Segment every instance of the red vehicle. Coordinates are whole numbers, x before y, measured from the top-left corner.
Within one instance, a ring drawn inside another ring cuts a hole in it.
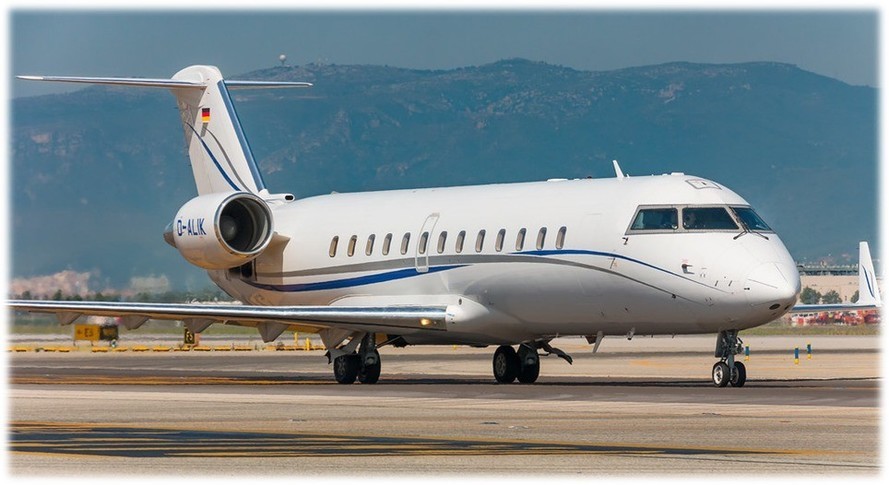
[[[864,324],[876,324],[880,323],[881,319],[880,315],[877,311],[867,312],[864,316]]]

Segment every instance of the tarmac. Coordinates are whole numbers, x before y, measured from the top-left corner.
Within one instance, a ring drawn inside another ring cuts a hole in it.
[[[878,476],[879,465],[879,337],[751,337],[746,387],[716,389],[709,381],[715,336],[671,338],[606,339],[596,355],[583,339],[559,339],[556,345],[575,357],[573,366],[555,356],[541,357],[541,378],[534,385],[495,383],[490,371],[493,348],[414,347],[381,349],[384,370],[378,385],[336,385],[323,351],[277,352],[11,353],[9,359],[9,472],[14,476],[174,476],[281,477],[304,476],[523,475],[573,478],[610,476],[617,477],[703,476],[721,472],[736,475]],[[799,362],[794,361],[793,348],[800,348]]]

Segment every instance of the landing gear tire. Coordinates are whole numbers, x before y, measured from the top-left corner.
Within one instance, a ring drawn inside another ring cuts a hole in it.
[[[538,354],[536,350],[526,345],[520,345],[517,355],[519,363],[519,369],[517,377],[519,382],[528,384],[536,381],[539,375],[540,367],[540,363]]]
[[[730,379],[731,375],[731,371],[726,363],[722,362],[717,362],[712,369],[712,380],[715,386],[720,388],[725,387],[729,384]]]
[[[363,384],[374,384],[378,382],[381,371],[381,362],[379,352],[375,350],[371,351],[375,356],[374,364],[370,365],[361,365],[357,377],[358,381]]]
[[[746,369],[744,364],[740,362],[735,362],[734,365],[735,369],[731,374],[730,385],[733,387],[743,387],[746,382]]]
[[[508,384],[516,380],[520,371],[520,362],[516,351],[510,346],[502,345],[496,350],[493,359],[493,370],[494,376],[498,383]]]
[[[358,375],[361,365],[360,359],[358,354],[353,353],[351,354],[342,355],[334,359],[333,365],[335,378],[338,384],[350,384],[354,383]]]

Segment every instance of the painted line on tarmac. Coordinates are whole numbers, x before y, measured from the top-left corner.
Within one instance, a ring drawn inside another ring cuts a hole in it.
[[[279,434],[275,433],[134,427],[85,423],[54,423],[12,422],[9,431],[9,450],[18,453],[110,457],[168,458],[175,457],[253,457],[421,456],[458,455],[647,455],[670,456],[775,456],[827,454],[823,451],[726,448],[615,443],[538,442],[523,440],[437,438],[423,437],[363,436],[302,433]]]
[[[328,379],[320,380],[290,379],[286,378],[274,379],[250,377],[218,377],[196,376],[123,376],[75,375],[43,376],[13,376],[9,380],[10,384],[19,385],[135,385],[160,386],[181,385],[237,385],[241,384],[254,385],[326,385],[337,384],[333,381]]]

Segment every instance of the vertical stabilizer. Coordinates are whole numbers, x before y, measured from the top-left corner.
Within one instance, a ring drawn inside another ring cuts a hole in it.
[[[867,241],[861,241],[859,245],[859,294],[858,305],[870,305],[881,306],[881,298],[879,289],[877,285],[877,280]]]
[[[262,178],[245,137],[221,73],[215,66],[192,66],[182,70],[173,76],[173,80],[194,81],[203,84],[203,89],[175,88],[171,90],[176,97],[197,189],[199,195],[218,192],[241,191],[257,194],[265,188]]]

